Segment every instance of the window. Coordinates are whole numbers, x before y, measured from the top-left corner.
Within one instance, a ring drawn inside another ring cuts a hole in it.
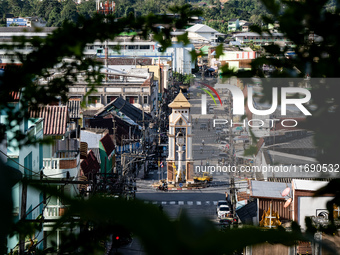
[[[113,101],[118,97],[116,96],[107,96],[107,103],[109,103]]]
[[[24,176],[28,178],[29,179],[33,178],[32,177],[32,152],[30,152],[24,159]]]
[[[88,96],[88,103],[91,104],[95,104],[100,103],[100,96]]]
[[[126,96],[126,101],[127,101],[131,104],[138,103],[138,97],[136,96]]]
[[[43,167],[43,145],[41,144],[39,144],[39,169],[42,169]]]
[[[128,49],[138,49],[138,46],[136,45],[130,45],[129,44]]]
[[[143,104],[147,104],[148,102],[148,96],[143,96]]]
[[[140,45],[140,49],[150,49],[150,45]]]

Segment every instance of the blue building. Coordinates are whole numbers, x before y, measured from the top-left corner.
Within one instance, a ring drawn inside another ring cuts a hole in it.
[[[19,149],[17,142],[11,140],[14,136],[15,132],[19,130],[28,137],[39,139],[43,138],[43,118],[30,118],[25,120],[12,130],[6,132],[7,141],[5,149],[2,145],[2,153],[4,149],[7,165],[20,171],[23,177],[30,179],[36,179],[40,177],[40,172],[43,168],[43,148],[41,144],[23,146]],[[14,184],[12,189],[13,207],[13,217],[15,222],[23,218],[31,220],[42,216],[43,208],[43,192],[37,190],[31,187],[24,186],[21,182]],[[13,101],[9,104],[15,108],[11,111],[20,112],[20,93],[12,93]],[[7,245],[8,249],[17,249],[19,240],[19,236],[15,236],[8,238]],[[5,111],[0,112],[0,123],[5,125],[8,121],[6,110]],[[34,243],[40,242],[43,237],[42,233],[37,232],[31,237]],[[38,247],[42,248],[42,242]]]
[[[27,27],[28,25],[29,22],[30,24],[30,19],[28,18],[16,17],[18,18],[7,18],[6,21],[6,26],[8,27],[12,26],[16,26]]]

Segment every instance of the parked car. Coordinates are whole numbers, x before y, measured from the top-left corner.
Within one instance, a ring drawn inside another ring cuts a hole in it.
[[[225,200],[220,200],[217,202],[216,213],[218,213],[218,211],[221,205],[227,205],[228,207],[228,202]]]
[[[214,179],[213,178],[209,173],[203,173],[203,175],[201,176],[196,176],[192,179],[194,179],[194,182],[210,182]]]
[[[217,215],[218,218],[221,218],[230,217],[231,215],[230,207],[227,205],[221,205],[218,210]]]

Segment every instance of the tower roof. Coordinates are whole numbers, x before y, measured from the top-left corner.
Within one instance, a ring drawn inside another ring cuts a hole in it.
[[[171,108],[190,108],[191,106],[191,105],[183,94],[181,90],[180,92],[176,97],[168,106]]]

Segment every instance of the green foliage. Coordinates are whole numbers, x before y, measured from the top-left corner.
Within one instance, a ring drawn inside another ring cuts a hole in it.
[[[88,1],[83,1],[77,6],[77,10],[79,15],[84,17],[85,18],[91,18],[96,12],[96,1],[94,0],[90,0]]]
[[[27,117],[27,108],[49,103],[59,96],[66,102],[68,87],[77,80],[77,73],[84,72],[91,91],[103,80],[101,74],[96,71],[99,64],[92,60],[84,58],[83,51],[86,44],[92,43],[96,40],[112,39],[119,34],[127,30],[138,31],[141,37],[147,38],[151,31],[165,48],[171,44],[170,32],[174,28],[184,28],[188,22],[188,17],[199,14],[188,5],[181,8],[173,6],[172,10],[179,14],[179,19],[152,15],[137,17],[133,15],[117,20],[112,15],[105,18],[97,14],[91,19],[81,17],[71,22],[65,21],[61,27],[45,40],[40,38],[22,39],[21,44],[30,43],[34,48],[33,52],[25,57],[17,53],[23,64],[21,69],[8,69],[1,78],[0,103],[0,110],[7,112],[10,121],[8,125],[0,125],[0,139],[2,140],[6,131],[12,130]],[[171,221],[156,208],[138,201],[125,201],[117,199],[98,197],[92,197],[87,200],[69,198],[48,187],[34,184],[39,189],[49,194],[62,198],[71,207],[59,221],[56,228],[72,221],[70,232],[66,233],[59,252],[73,254],[77,252],[84,254],[96,254],[100,249],[98,243],[116,230],[122,228],[132,233],[140,239],[146,251],[151,254],[230,254],[246,246],[265,242],[292,245],[298,240],[310,240],[308,236],[303,235],[296,224],[292,224],[292,232],[287,232],[280,228],[276,230],[267,230],[256,228],[248,228],[232,229],[220,232],[207,220],[196,221],[189,218],[184,212],[177,221]],[[295,2],[287,5],[286,13],[279,17],[281,28],[297,45],[298,59],[294,62],[289,62],[284,59],[261,58],[253,62],[254,72],[260,76],[258,66],[264,63],[275,65],[280,70],[288,70],[284,74],[297,67],[304,73],[309,72],[316,76],[335,77],[339,66],[339,37],[332,31],[338,31],[340,22],[329,22],[339,20],[338,12],[334,14],[311,10],[310,3]],[[316,100],[319,110],[310,120],[317,133],[316,138],[324,151],[323,160],[330,160],[326,163],[338,162],[339,150],[339,139],[336,121],[339,114],[338,107],[332,112],[328,111],[329,107],[339,105],[339,86],[330,85],[318,87],[315,83],[316,90],[319,96]],[[16,179],[8,173],[8,168],[2,165],[0,173],[0,201],[4,209],[0,211],[4,223],[1,228],[0,239],[3,248],[8,231],[23,233],[31,231],[31,226],[20,228],[26,223],[21,221],[15,225],[11,222],[12,206],[10,180]],[[57,0],[41,1],[39,13],[47,18],[52,25],[61,21],[54,17],[52,21],[49,16],[56,16],[63,6]],[[46,86],[37,86],[36,81],[51,76],[50,70],[60,62],[64,56],[75,60],[70,63],[64,63],[56,70],[63,74],[62,77],[50,80]],[[10,96],[11,91],[21,91],[21,108],[14,112]],[[324,41],[318,43],[306,41],[305,36],[311,31],[323,36]],[[26,141],[24,133],[17,132],[15,138],[22,144],[35,141]],[[333,184],[334,189],[328,190],[338,194],[334,202],[339,204],[339,184]],[[171,24],[159,33],[153,24]],[[267,6],[272,8],[275,15],[278,11],[274,2],[267,2]],[[72,233],[71,229],[77,226],[81,226],[79,235]],[[223,68],[224,74],[235,75],[235,72]],[[318,22],[322,25],[328,24],[333,30],[325,29],[326,25],[319,27]],[[268,47],[268,54],[277,49]],[[64,17],[74,17],[65,11]],[[307,30],[300,23],[307,25]],[[314,14],[311,19],[308,13]],[[323,52],[329,53],[324,57]],[[324,125],[327,119],[328,126]],[[314,57],[318,57],[317,63]],[[320,4],[315,3],[318,8]]]
[[[243,249],[245,245],[252,245],[266,242],[271,243],[281,243],[287,245],[294,245],[297,240],[309,240],[307,237],[302,235],[300,231],[287,232],[283,228],[268,230],[252,227],[248,227],[229,229],[222,231],[218,230],[212,222],[205,219],[191,219],[184,211],[177,220],[171,222],[168,216],[160,211],[158,207],[150,204],[146,204],[141,201],[126,201],[121,199],[98,196],[93,196],[86,200],[73,199],[60,194],[57,190],[49,187],[37,184],[32,184],[36,187],[53,196],[59,196],[70,206],[64,215],[56,225],[55,229],[62,226],[67,222],[75,222],[74,215],[80,219],[72,227],[83,226],[79,235],[66,232],[59,251],[63,253],[73,253],[77,251],[83,254],[94,254],[100,250],[98,244],[100,240],[105,240],[109,234],[124,230],[133,233],[134,237],[140,240],[147,254],[183,254],[187,255],[192,254],[201,255],[212,254],[233,254],[233,252]]]
[[[222,6],[218,3],[216,7],[210,8],[205,8],[203,16],[205,20],[207,25],[217,30],[222,33],[228,33],[228,21],[233,18],[237,18],[241,20],[246,20],[255,24],[262,25],[262,21],[261,19],[262,15],[268,15],[268,13],[264,7],[259,1],[245,0],[239,1],[241,0],[230,0],[223,5],[223,8],[220,7]]]
[[[78,15],[76,5],[74,1],[73,0],[69,0],[64,3],[64,6],[61,12],[61,18],[63,21],[68,20],[66,21],[76,22],[78,17]]]

